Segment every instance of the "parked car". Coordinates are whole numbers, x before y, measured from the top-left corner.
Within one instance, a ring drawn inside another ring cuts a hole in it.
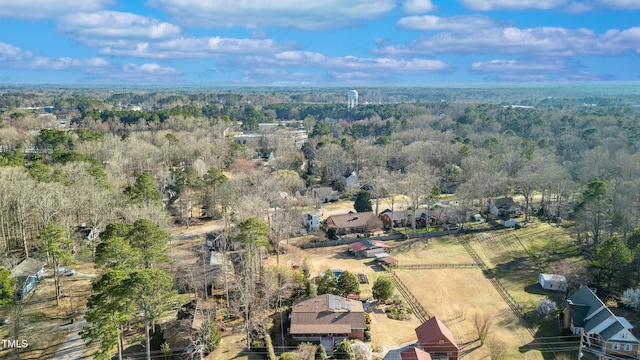
[[[4,317],[0,317],[0,325],[3,325],[9,323],[9,318]]]

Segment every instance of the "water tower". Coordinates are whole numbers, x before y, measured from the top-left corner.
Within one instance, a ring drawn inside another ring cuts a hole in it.
[[[348,108],[353,108],[357,106],[358,104],[358,92],[355,90],[349,90],[347,94],[347,102]]]

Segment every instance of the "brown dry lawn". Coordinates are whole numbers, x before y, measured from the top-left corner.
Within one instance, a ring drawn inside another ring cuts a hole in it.
[[[499,295],[479,269],[432,269],[430,270],[416,270],[396,271],[396,275],[400,278],[432,316],[436,316],[443,321],[452,332],[459,345],[470,344],[468,349],[474,349],[465,358],[470,360],[487,358],[489,354],[487,346],[479,347],[478,337],[474,325],[474,317],[480,315],[487,314],[493,319],[489,337],[494,336],[507,344],[509,359],[542,359],[542,355],[538,352],[532,351],[525,353],[519,353],[518,348],[531,342],[533,338]]]

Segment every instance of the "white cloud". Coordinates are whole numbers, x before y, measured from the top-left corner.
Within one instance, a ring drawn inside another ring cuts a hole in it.
[[[634,27],[623,31],[612,29],[600,35],[589,29],[570,29],[558,27],[542,27],[523,29],[512,27],[491,27],[487,28],[479,27],[471,28],[466,32],[455,32],[456,28],[449,32],[443,32],[431,36],[426,35],[421,38],[402,45],[381,44],[373,51],[378,54],[393,55],[440,54],[533,54],[559,56],[579,56],[590,55],[605,56],[622,55],[629,52],[635,52],[640,53],[640,27]]]
[[[176,36],[180,34],[180,28],[172,24],[164,22],[159,22],[158,20],[130,13],[111,11],[99,11],[101,12],[83,13],[73,13],[60,17],[58,25],[58,29],[76,38],[82,39],[101,38],[137,38],[160,39]]]
[[[173,39],[158,41],[94,41],[94,45],[102,46],[99,50],[100,54],[106,55],[162,59],[167,58],[194,58],[213,57],[226,55],[271,54],[279,52],[292,47],[292,45],[282,44],[270,39],[244,39],[213,37],[206,38],[184,37],[179,37]]]
[[[358,72],[394,74],[421,74],[433,72],[438,72],[449,71],[452,67],[447,63],[439,60],[419,59],[410,59],[410,60],[390,58],[361,58],[352,56],[338,57],[327,57],[319,53],[303,51],[287,51],[277,54],[273,57],[255,56],[251,56],[245,57],[245,62],[248,67],[255,66],[268,67],[292,67],[326,69],[344,72]]]
[[[53,18],[63,14],[74,12],[95,11],[103,9],[107,5],[113,4],[116,0],[0,0],[0,17],[6,17],[30,19],[36,19]]]
[[[499,26],[498,22],[489,17],[480,15],[462,15],[445,18],[431,15],[426,15],[422,16],[410,16],[401,18],[396,24],[397,27],[408,30],[429,31],[437,31],[446,30],[456,32],[472,32],[484,28],[493,28]]]
[[[97,83],[159,83],[177,81],[182,80],[182,74],[179,70],[169,67],[165,67],[152,63],[148,63],[138,66],[132,63],[124,65],[115,64],[99,57],[84,59],[79,59],[67,57],[51,58],[52,57],[34,56],[30,51],[25,51],[11,44],[0,42],[0,68],[51,71],[66,71],[85,75],[85,81]]]
[[[365,21],[382,17],[396,7],[396,0],[331,0],[315,1],[281,0],[276,1],[270,0],[220,0],[212,1],[190,0],[149,0],[148,5],[160,8],[174,18],[180,24],[191,26],[214,27],[227,27],[240,26],[248,28],[258,28],[270,26],[311,30],[335,28],[357,24]]]
[[[422,14],[430,12],[436,9],[431,0],[403,0],[403,12],[410,14]]]
[[[559,7],[567,4],[567,0],[462,0],[463,6],[476,11],[512,10],[527,10],[531,9],[542,10],[547,10]]]
[[[0,66],[8,68],[12,68],[36,70],[86,70],[103,68],[109,65],[108,61],[102,58],[76,59],[68,57],[51,58],[51,57],[34,56],[31,52],[23,50],[13,45],[0,42]]]
[[[607,6],[618,9],[640,9],[640,1],[636,0],[601,0],[604,5]]]
[[[583,66],[575,61],[571,61],[563,58],[529,58],[527,59],[503,59],[475,62],[469,67],[470,71],[482,74],[486,74],[488,79],[503,81],[516,81],[521,82],[544,81],[585,81],[610,80],[611,76],[604,74],[600,74],[590,73],[582,70]]]

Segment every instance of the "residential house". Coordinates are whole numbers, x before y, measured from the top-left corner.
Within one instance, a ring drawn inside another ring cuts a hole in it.
[[[423,350],[429,353],[432,359],[451,360],[458,360],[459,348],[450,330],[436,317],[432,317],[415,329],[418,341]]]
[[[433,216],[430,215],[425,212],[421,212],[419,216],[417,216],[415,220],[418,227],[424,227],[435,226],[437,222],[437,219]]]
[[[623,357],[640,358],[640,342],[631,332],[633,327],[625,318],[616,316],[598,297],[591,289],[582,285],[579,290],[567,298],[563,305],[563,313],[562,322],[563,328],[575,335],[584,335],[585,346],[589,347],[599,355],[606,358],[613,355],[616,359]]]
[[[398,227],[407,226],[407,224],[410,224],[410,220],[411,214],[404,210],[397,210],[393,211],[389,209],[385,209],[385,210],[381,212],[379,216],[384,226],[389,227]]]
[[[355,172],[356,171],[352,172],[346,172],[342,178],[342,183],[344,187],[348,187],[359,188],[360,186],[359,179]]]
[[[44,262],[28,257],[21,262],[11,270],[10,278],[15,279],[16,281],[16,293],[18,300],[22,300],[35,289],[37,281],[41,280],[44,276]]]
[[[386,249],[391,247],[383,242],[385,241],[377,240],[373,240],[365,238],[357,242],[352,243],[348,245],[349,251],[353,253],[357,256],[361,256],[369,258],[374,258],[378,254],[386,253]]]
[[[491,199],[488,208],[488,212],[495,217],[519,217],[521,213],[521,208],[515,202],[512,197],[503,197],[505,198]]]
[[[319,341],[324,345],[328,352],[332,352],[334,342],[346,339],[355,339],[364,340],[364,333],[366,328],[365,317],[362,302],[330,294],[325,294],[313,298],[302,300],[293,304],[291,312],[291,322],[289,333],[294,340],[303,341]]]
[[[216,311],[216,304],[211,302],[202,300],[194,300],[183,306],[183,308],[177,312],[177,320],[169,322],[165,325],[165,329],[163,333],[163,337],[171,349],[184,349],[193,344],[193,339],[197,338],[197,333],[208,319],[215,319]]]
[[[319,229],[319,215],[314,213],[309,213],[305,215],[305,225],[308,231],[318,231]]]
[[[539,282],[542,288],[546,290],[567,292],[567,281],[565,276],[557,274],[551,274],[539,273]]]
[[[339,200],[339,193],[331,187],[321,187],[317,188],[311,188],[311,195],[314,200],[315,199],[317,204],[331,202]]]
[[[379,222],[374,213],[372,212],[366,212],[356,213],[351,211],[347,214],[329,216],[326,221],[327,226],[333,226],[337,227],[337,234],[342,235],[352,233],[364,233],[371,230],[371,226],[376,226]]]
[[[409,349],[401,352],[400,354],[401,360],[432,360],[432,358],[429,353],[415,347],[413,347]]]

